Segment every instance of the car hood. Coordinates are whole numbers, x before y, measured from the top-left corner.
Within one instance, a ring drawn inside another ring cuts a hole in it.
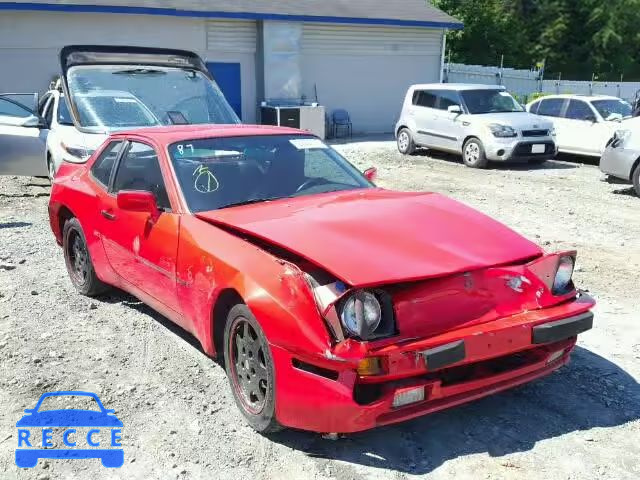
[[[554,126],[552,122],[540,116],[527,112],[512,112],[510,113],[492,113],[473,115],[473,120],[488,124],[496,123],[510,126],[518,130],[550,129]]]
[[[17,427],[92,427],[96,426],[101,427],[123,427],[122,423],[116,416],[96,411],[84,410],[50,410],[23,416],[16,424]]]
[[[71,125],[59,125],[57,128],[57,132],[61,140],[66,144],[70,146],[82,146],[92,151],[94,151],[100,147],[108,137],[108,134],[104,133],[91,133],[81,132]]]
[[[316,264],[350,285],[360,287],[427,279],[499,265],[515,263],[534,258],[542,254],[538,246],[496,221],[458,202],[438,194],[397,192],[380,189],[364,189],[355,191],[315,195],[200,213],[196,216],[210,223],[261,239],[283,248]]]

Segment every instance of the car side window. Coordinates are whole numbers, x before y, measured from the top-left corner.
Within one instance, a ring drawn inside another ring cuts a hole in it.
[[[423,90],[418,90],[414,92],[413,99],[413,105],[418,106],[431,108],[435,108],[436,104],[437,97],[435,92],[431,91]]]
[[[152,192],[155,195],[157,204],[160,209],[170,209],[170,204],[161,171],[157,154],[151,146],[137,142],[131,142],[130,146],[122,158],[119,164],[114,181],[113,192],[116,193],[122,190],[136,190]]]
[[[541,102],[537,102],[532,104],[529,111],[531,112],[529,113],[537,114],[539,107]]]
[[[451,90],[443,90],[438,92],[437,97],[438,97],[437,108],[441,110],[447,110],[451,106],[458,106],[462,103],[458,92]]]
[[[591,109],[586,102],[580,100],[576,100],[572,99],[569,103],[568,107],[564,116],[568,119],[585,120],[590,120],[596,117]]]
[[[108,188],[110,178],[113,167],[122,147],[123,142],[119,141],[111,142],[100,155],[91,168],[91,174],[95,180],[101,184],[104,188]]]
[[[552,99],[545,99],[541,101],[536,113],[543,116],[560,117],[561,112],[564,104],[564,99],[560,98],[556,98]]]
[[[0,98],[0,116],[5,116],[21,118],[27,118],[32,115],[31,111],[24,107],[5,98]]]

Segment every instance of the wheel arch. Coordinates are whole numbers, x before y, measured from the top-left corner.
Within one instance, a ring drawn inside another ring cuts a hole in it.
[[[212,341],[215,351],[216,357],[220,360],[224,360],[224,332],[228,318],[229,311],[237,304],[246,304],[243,298],[235,288],[229,287],[222,290],[217,297],[213,307],[211,315],[212,327],[211,331],[213,336]]]
[[[56,228],[54,233],[59,244],[62,244],[64,227],[65,223],[72,218],[76,217],[72,210],[65,205],[60,205],[57,212],[56,218],[57,222],[55,226]]]
[[[632,183],[633,179],[633,176],[635,172],[639,167],[640,169],[640,157],[638,157],[635,161],[630,170],[629,177],[629,179]]]

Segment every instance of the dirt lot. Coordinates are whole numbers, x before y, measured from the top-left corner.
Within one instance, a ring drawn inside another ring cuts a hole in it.
[[[486,171],[470,170],[453,158],[422,155],[403,159],[389,142],[361,142],[338,146],[359,167],[377,166],[381,186],[397,189],[440,191],[490,214],[549,249],[579,249],[578,283],[597,297],[596,328],[582,336],[570,366],[541,381],[455,409],[399,425],[332,441],[307,433],[285,432],[267,440],[248,429],[233,403],[222,368],[201,353],[188,336],[130,296],[117,293],[94,301],[78,296],[67,279],[62,255],[49,230],[46,210],[48,189],[46,180],[0,178],[0,479],[212,479],[370,479],[386,478],[527,479],[640,479],[640,320],[638,316],[640,292],[640,199],[633,196],[629,188],[604,184],[596,167],[556,161],[541,167],[502,166]],[[31,408],[44,391],[83,390],[96,392],[124,423],[125,466],[107,471],[98,460],[66,461],[41,461],[35,469],[21,470],[15,466],[16,424],[24,408]]]

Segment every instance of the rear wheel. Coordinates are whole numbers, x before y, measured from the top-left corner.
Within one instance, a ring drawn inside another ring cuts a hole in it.
[[[273,362],[268,343],[260,325],[246,305],[241,304],[233,307],[228,314],[224,338],[225,346],[224,355],[226,372],[230,382],[235,401],[251,427],[261,433],[272,433],[282,428],[277,422],[275,414],[275,375]]]
[[[475,138],[470,138],[464,143],[462,155],[464,164],[469,167],[474,168],[485,168],[488,164],[484,148],[479,139]]]
[[[636,195],[640,197],[640,164],[638,164],[635,169],[632,175],[632,181],[633,185]]]
[[[403,127],[398,133],[397,140],[397,144],[399,152],[405,155],[411,155],[416,151],[416,146],[411,133],[409,129]]]
[[[65,262],[70,279],[77,290],[82,294],[88,296],[95,296],[104,292],[108,289],[108,286],[98,279],[88,250],[85,236],[79,222],[76,218],[71,218],[64,224],[63,231],[63,245]]]

